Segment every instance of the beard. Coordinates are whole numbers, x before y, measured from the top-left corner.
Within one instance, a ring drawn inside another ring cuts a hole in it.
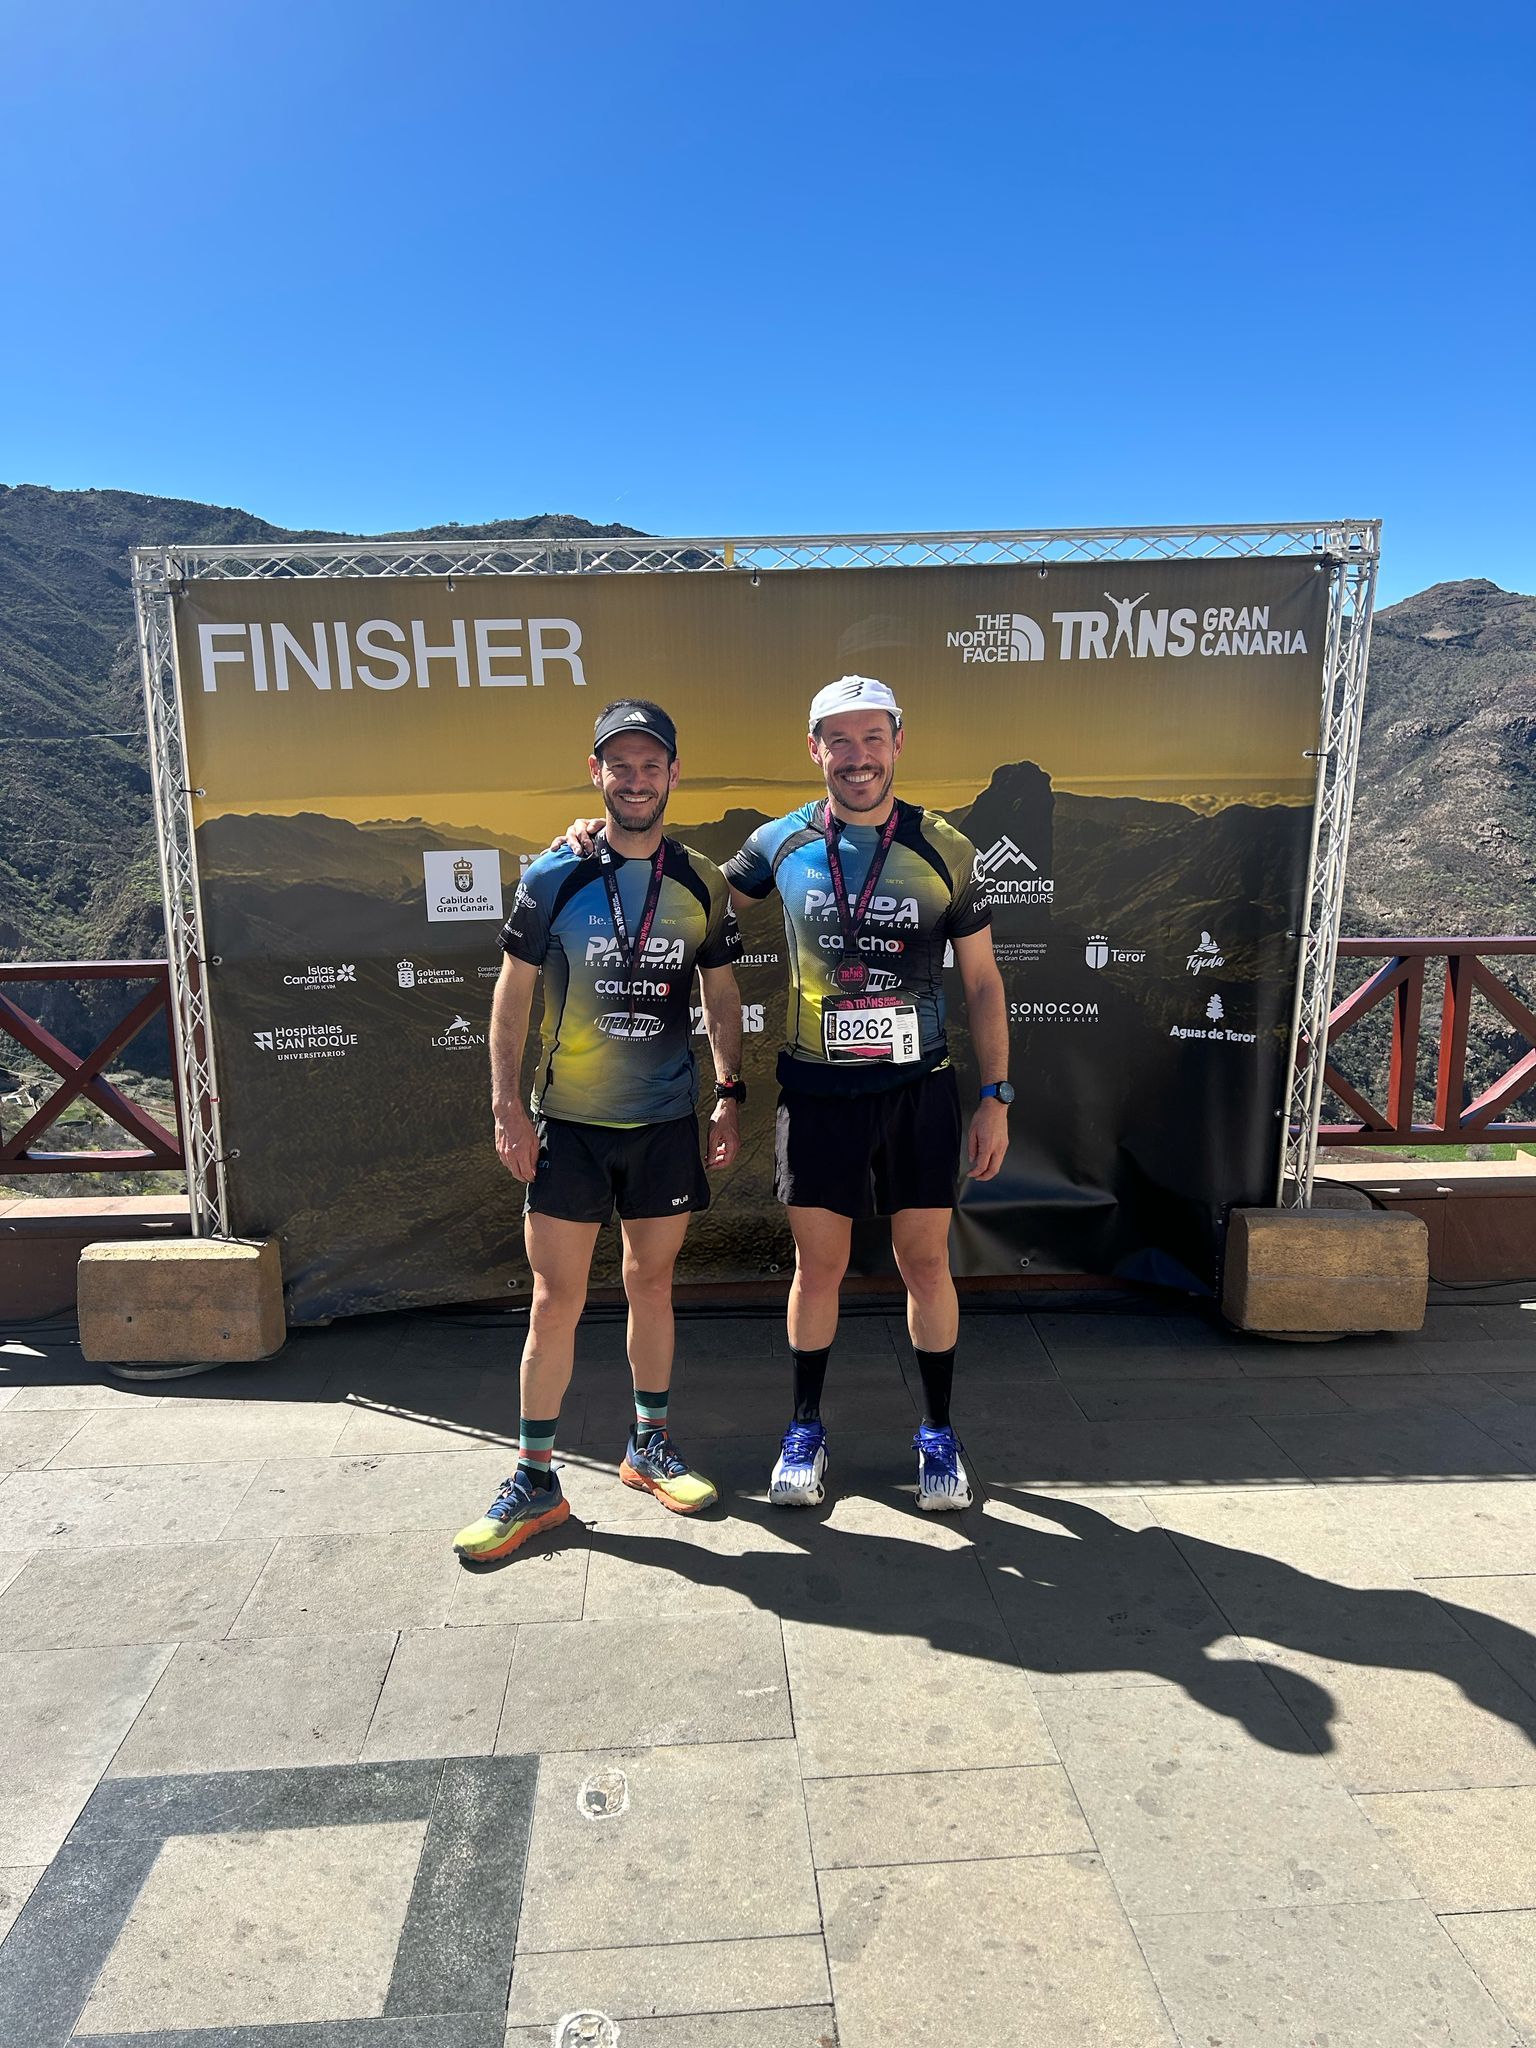
[[[614,798],[605,791],[604,796],[605,809],[611,824],[623,832],[640,835],[650,832],[664,816],[670,792],[664,790],[656,799],[653,806],[645,811],[633,806],[616,809]]]
[[[883,778],[877,773],[873,780],[850,788],[835,772],[823,771],[828,793],[848,812],[857,812],[876,809],[886,801],[890,794],[894,781],[894,763]]]

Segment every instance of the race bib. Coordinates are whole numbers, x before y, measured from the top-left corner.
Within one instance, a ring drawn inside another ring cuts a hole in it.
[[[842,1063],[876,1060],[900,1063],[917,1062],[921,1053],[918,1014],[914,1005],[850,1001],[824,1004],[822,1014],[825,1057],[829,1062]]]

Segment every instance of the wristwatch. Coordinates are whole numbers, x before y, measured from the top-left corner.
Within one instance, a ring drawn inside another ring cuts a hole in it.
[[[1005,1080],[1000,1082],[983,1085],[978,1092],[982,1100],[994,1096],[1005,1108],[1015,1101],[1015,1091],[1011,1083]]]
[[[715,1089],[717,1101],[729,1100],[743,1105],[747,1098],[746,1083],[738,1077],[728,1082],[716,1080]]]

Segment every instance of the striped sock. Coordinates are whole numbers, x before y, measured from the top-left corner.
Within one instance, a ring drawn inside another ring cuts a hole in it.
[[[637,1388],[634,1393],[635,1411],[635,1440],[637,1448],[644,1449],[654,1435],[665,1432],[667,1426],[669,1389],[657,1391],[643,1391]]]
[[[551,1485],[553,1448],[559,1416],[546,1420],[536,1420],[520,1416],[518,1473],[527,1474],[536,1486],[547,1488]]]

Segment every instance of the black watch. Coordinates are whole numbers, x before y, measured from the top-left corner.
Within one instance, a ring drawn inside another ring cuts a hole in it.
[[[738,1078],[729,1082],[715,1081],[716,1101],[730,1100],[743,1105],[747,1098],[746,1084],[742,1079]]]
[[[982,1100],[994,1096],[1005,1108],[1015,1101],[1015,1091],[1011,1083],[1005,1080],[1001,1082],[982,1086],[979,1092]]]

